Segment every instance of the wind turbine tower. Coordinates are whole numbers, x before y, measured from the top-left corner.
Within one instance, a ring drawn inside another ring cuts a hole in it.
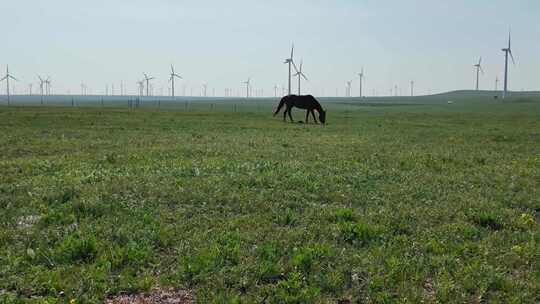
[[[295,66],[293,58],[294,50],[294,44],[293,44],[291,49],[291,53],[290,58],[285,59],[285,64],[288,64],[288,95],[291,95],[291,80],[292,66],[294,66],[296,71],[296,66]]]
[[[202,85],[203,89],[203,96],[206,97],[207,97],[207,91],[208,83],[207,85],[206,83]]]
[[[415,96],[414,95],[414,81],[412,81],[410,82],[411,90],[411,97]]]
[[[171,65],[171,69],[170,80],[172,85],[171,90],[171,95],[174,99],[175,95],[175,84],[174,82],[175,78],[184,79],[181,76],[176,73],[175,73],[173,65]]]
[[[9,73],[9,68],[10,67],[6,66],[6,74],[1,80],[0,78],[0,82],[6,80],[6,87],[7,99],[8,107],[10,104],[10,92],[9,79],[14,79],[12,80],[19,81]]]
[[[246,81],[242,83],[246,85],[246,98],[249,98],[250,94],[251,82],[251,77],[249,77],[247,81]]]
[[[294,66],[296,71],[297,71],[295,75],[294,73],[294,76],[298,77],[298,94],[300,97],[301,93],[301,78],[303,78],[307,81],[308,80],[306,76],[305,75],[302,70],[303,65],[303,61],[302,63],[301,61],[299,70],[296,70],[296,66]]]
[[[48,77],[45,81],[46,89],[46,95],[50,95],[51,93],[51,78],[49,75]]]
[[[484,73],[484,72],[482,68],[481,61],[482,63],[482,57],[480,57],[478,64],[475,64],[474,66],[476,69],[476,91],[480,90],[479,89],[479,79],[480,73],[481,71],[483,75]]]
[[[137,83],[139,90],[139,96],[143,96],[144,88],[144,80],[140,80],[142,81],[137,81]]]
[[[363,84],[364,72],[364,68],[362,68],[361,73],[358,73],[359,79],[359,97],[362,98],[363,96]]]
[[[147,77],[149,76],[145,73],[143,73],[145,79],[144,80],[146,83],[146,95],[149,96],[150,96],[150,82],[149,84],[150,80],[156,79],[153,77]]]
[[[503,99],[506,98],[508,91],[508,62],[509,56],[510,56],[514,65],[515,65],[515,61],[511,50],[511,33],[509,32],[508,46],[507,48],[503,48],[502,50],[505,54],[505,65],[504,84]]]

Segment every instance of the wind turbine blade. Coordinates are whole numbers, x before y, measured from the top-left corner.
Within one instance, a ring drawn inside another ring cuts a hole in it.
[[[294,62],[295,61],[291,61],[296,72],[300,72],[299,71]]]
[[[482,57],[480,57],[478,65],[481,65],[482,59]]]
[[[512,61],[515,66],[515,62],[511,49],[508,50]]]
[[[308,80],[308,78],[304,75],[306,74],[301,73],[301,75],[307,82]]]
[[[5,78],[4,76],[1,80],[0,78],[0,81],[2,81],[8,78],[7,77],[6,75]]]
[[[293,59],[294,49],[294,44],[293,42],[291,50],[291,54],[290,59],[292,60]]]
[[[20,81],[14,77],[10,75],[7,76],[16,81]]]

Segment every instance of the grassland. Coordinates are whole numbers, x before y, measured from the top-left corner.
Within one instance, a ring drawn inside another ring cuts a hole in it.
[[[244,106],[235,113],[230,106],[170,110],[112,108],[0,107],[0,303],[54,303],[58,302],[97,303],[117,294],[145,291],[157,287],[174,287],[192,291],[199,303],[332,303],[347,299],[354,303],[539,303],[540,291],[540,102],[511,103],[462,101],[451,105],[442,103],[402,104],[381,103],[369,105],[347,102],[329,104],[329,126],[284,123],[270,115],[271,105]],[[296,110],[297,121],[305,116]]]

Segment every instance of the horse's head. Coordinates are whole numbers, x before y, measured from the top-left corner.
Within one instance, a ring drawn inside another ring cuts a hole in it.
[[[326,112],[325,110],[321,110],[319,113],[319,121],[323,124],[327,123],[326,122]]]

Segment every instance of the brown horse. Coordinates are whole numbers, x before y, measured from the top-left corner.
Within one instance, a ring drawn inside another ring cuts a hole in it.
[[[277,109],[273,115],[275,116],[280,112],[284,105],[287,107],[283,115],[283,120],[286,121],[286,116],[288,115],[292,123],[293,119],[291,113],[292,108],[295,107],[307,110],[305,123],[307,124],[309,119],[309,114],[311,113],[315,123],[318,123],[314,113],[315,109],[319,114],[319,120],[322,124],[326,124],[326,111],[322,107],[318,101],[311,95],[300,96],[296,95],[289,95],[282,98]]]

